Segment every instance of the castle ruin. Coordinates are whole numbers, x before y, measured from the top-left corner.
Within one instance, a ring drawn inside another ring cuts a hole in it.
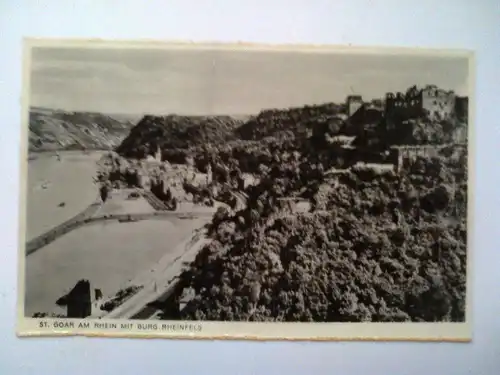
[[[434,85],[429,85],[419,90],[416,86],[411,87],[404,93],[399,92],[395,93],[386,93],[385,108],[386,117],[390,118],[407,119],[415,118],[426,115],[432,119],[444,119],[449,118],[455,114],[456,104],[456,96],[454,92],[441,89]]]

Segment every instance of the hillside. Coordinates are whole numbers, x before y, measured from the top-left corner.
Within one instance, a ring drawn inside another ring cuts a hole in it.
[[[467,170],[464,150],[457,149],[451,158],[447,152],[433,158],[421,157],[406,174],[396,175],[393,171],[374,168],[355,168],[331,181],[322,181],[321,173],[316,177],[310,173],[302,179],[300,169],[289,163],[281,165],[283,179],[274,173],[263,175],[260,183],[250,191],[247,207],[243,210],[214,216],[210,231],[213,241],[203,249],[181,277],[185,287],[193,290],[194,297],[181,313],[180,320],[360,322],[434,322],[438,321],[463,322],[465,318],[465,297],[467,256],[466,243]],[[308,213],[291,212],[280,205],[279,199],[303,188],[305,183],[322,184],[311,201],[311,209]]]
[[[285,139],[307,138],[316,129],[322,129],[322,133],[337,133],[343,124],[340,106],[332,103],[294,108],[265,110],[254,116],[182,116],[178,115],[158,116],[144,116],[132,130],[116,150],[120,154],[126,157],[144,157],[155,153],[159,146],[165,155],[166,150],[184,150],[203,147],[210,145],[218,148],[236,141],[261,141],[266,138]]]
[[[132,158],[142,158],[154,154],[161,149],[163,159],[173,163],[183,163],[188,155],[202,171],[210,159],[226,163],[230,160],[244,172],[254,173],[259,164],[273,163],[271,155],[278,149],[305,154],[309,153],[328,158],[339,156],[337,135],[347,135],[354,138],[353,145],[359,148],[351,152],[361,157],[358,150],[362,149],[380,152],[392,145],[409,145],[442,144],[462,142],[467,131],[467,124],[455,119],[433,119],[426,116],[412,117],[401,119],[387,118],[382,110],[363,107],[348,119],[343,105],[333,103],[315,104],[301,107],[263,110],[256,115],[237,118],[233,116],[183,116],[179,115],[157,116],[144,116],[116,150],[122,156]]]
[[[98,113],[84,112],[72,112],[32,107],[29,116],[29,147],[30,151],[56,150],[79,148],[90,149],[111,149],[117,146],[126,136],[133,124],[134,118],[123,115],[107,115]]]
[[[289,136],[300,137],[305,136],[314,130],[317,125],[325,125],[325,132],[327,129],[336,133],[342,122],[341,118],[341,106],[333,103],[327,103],[325,104],[314,105],[284,109],[270,109],[261,111],[258,115],[250,119],[242,126],[236,132],[239,138],[246,140],[260,140],[267,137],[276,137]]]
[[[142,157],[154,153],[159,146],[162,150],[173,149],[187,149],[203,145],[212,144],[220,144],[235,139],[234,130],[238,127],[242,125],[244,121],[230,116],[181,116],[177,115],[159,116],[152,116],[148,115],[143,117],[119,146],[116,151],[121,154],[128,157]]]

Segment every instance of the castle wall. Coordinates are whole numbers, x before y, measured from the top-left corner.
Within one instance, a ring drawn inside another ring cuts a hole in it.
[[[415,162],[418,157],[430,158],[439,156],[441,149],[446,146],[434,146],[430,145],[428,146],[401,146],[392,148],[390,152],[390,158],[396,167],[396,171],[399,172]],[[464,145],[454,145],[454,147],[458,149],[463,149]]]
[[[455,96],[453,92],[449,92],[439,89],[435,87],[431,86],[422,90],[422,108],[428,112],[431,118],[447,118],[454,114],[455,107]]]
[[[411,95],[404,95],[401,93],[394,94],[389,92],[386,96],[385,112],[388,119],[397,119],[404,120],[421,116],[423,113],[422,109],[423,105],[422,95],[418,92]]]
[[[468,130],[467,126],[459,126],[454,130],[452,138],[453,138],[453,142],[457,143],[462,144],[467,142]]]
[[[467,117],[468,97],[458,97],[451,91],[446,91],[434,86],[429,86],[419,91],[415,88],[410,89],[406,94],[400,93],[388,93],[386,96],[386,105],[385,103],[386,115],[389,118],[403,120],[418,117],[427,112],[431,118],[448,118],[456,113],[463,117]]]
[[[468,122],[468,103],[469,105],[468,97],[464,97],[458,96],[455,99],[455,113],[458,119],[465,122]]]
[[[305,213],[310,211],[311,205],[309,201],[299,198],[278,198],[278,204],[279,208],[284,211],[290,213]]]

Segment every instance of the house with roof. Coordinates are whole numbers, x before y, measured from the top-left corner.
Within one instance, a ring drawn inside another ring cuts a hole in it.
[[[368,103],[362,103],[357,109],[346,121],[342,133],[347,136],[356,137],[355,143],[359,144],[359,141],[363,140],[362,143],[366,145],[370,145],[371,141],[379,138],[380,133],[384,128],[384,111]]]
[[[347,115],[350,117],[363,105],[363,101],[362,96],[358,95],[349,95],[346,100]]]

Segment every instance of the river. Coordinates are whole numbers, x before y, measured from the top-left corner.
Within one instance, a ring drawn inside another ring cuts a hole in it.
[[[60,162],[55,153],[47,152],[30,154],[28,165],[27,194],[26,211],[26,240],[28,241],[58,225],[82,211],[90,204],[96,200],[98,191],[96,186],[93,182],[97,168],[97,162],[102,156],[104,152],[98,151],[86,153],[79,151],[65,151],[60,153]]]

